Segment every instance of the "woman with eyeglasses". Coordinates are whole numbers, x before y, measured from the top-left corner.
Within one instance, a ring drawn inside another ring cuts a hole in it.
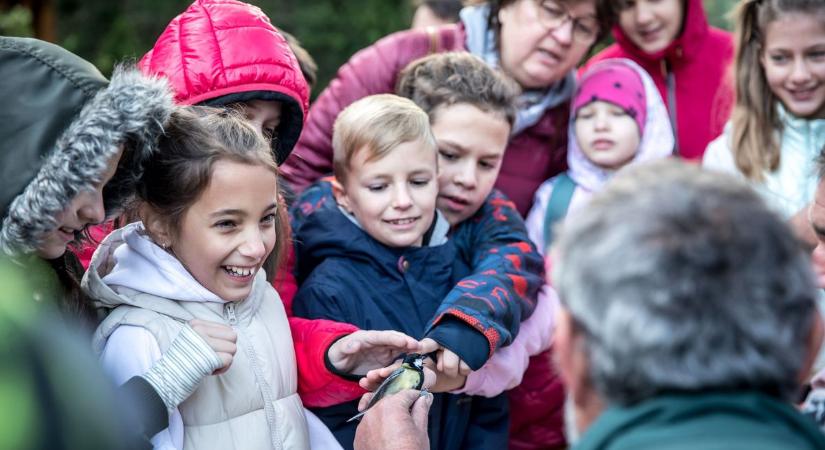
[[[358,52],[339,71],[337,76],[320,95],[312,107],[302,135],[291,156],[282,168],[283,174],[295,191],[301,191],[310,183],[332,172],[331,126],[339,111],[366,95],[393,92],[398,72],[413,60],[431,53],[450,51],[467,51],[481,58],[491,66],[499,68],[516,80],[523,90],[518,103],[519,111],[508,148],[503,159],[496,186],[515,202],[520,212],[525,215],[531,206],[534,192],[543,181],[565,169],[569,101],[574,85],[574,68],[612,25],[610,0],[492,0],[485,2],[476,1],[461,11],[459,24],[424,30],[409,30],[393,34]]]
[[[642,66],[653,78],[667,106],[677,139],[674,153],[686,159],[700,161],[708,144],[722,132],[733,105],[733,85],[726,75],[733,56],[733,41],[730,33],[709,25],[701,0],[613,0],[618,14],[618,22],[613,30],[616,42],[593,57],[587,64],[609,58],[628,58]]]

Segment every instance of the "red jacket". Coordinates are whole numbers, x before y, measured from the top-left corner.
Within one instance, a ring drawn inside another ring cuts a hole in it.
[[[726,75],[733,56],[733,42],[729,32],[709,26],[701,0],[687,0],[683,32],[669,47],[655,54],[645,53],[628,38],[617,24],[613,30],[617,43],[608,47],[593,57],[586,65],[606,58],[627,58],[636,62],[652,76],[673,117],[673,108],[668,97],[666,78],[669,70],[675,77],[675,90],[677,138],[680,155],[686,159],[701,160],[707,145],[722,132],[731,110],[734,98],[733,84]]]
[[[316,180],[332,172],[332,152],[331,143],[332,125],[339,112],[354,101],[371,94],[394,92],[398,74],[411,61],[434,52],[465,51],[465,32],[462,24],[441,27],[431,35],[425,30],[408,30],[392,34],[355,54],[338,72],[337,76],[313,103],[312,112],[301,137],[293,153],[282,168],[285,177],[296,191],[300,191]],[[505,154],[496,186],[515,202],[520,213],[525,216],[532,204],[533,195],[543,181],[566,169],[566,146],[569,105],[565,103],[559,107],[549,110],[540,121],[512,138]]]
[[[509,450],[566,449],[566,440],[564,434],[564,413],[565,389],[553,365],[551,349],[531,357],[521,383],[516,387],[508,392],[510,403],[510,433]]]
[[[258,7],[234,0],[197,0],[182,13],[173,19],[159,37],[154,46],[139,62],[139,68],[144,72],[163,76],[168,79],[176,95],[175,100],[182,104],[202,104],[218,106],[255,99],[280,101],[283,105],[275,151],[279,163],[286,159],[299,137],[308,108],[309,89],[296,58],[284,38],[271,23],[269,19]]]

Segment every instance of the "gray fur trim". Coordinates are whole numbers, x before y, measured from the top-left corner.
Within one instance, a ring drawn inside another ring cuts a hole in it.
[[[123,159],[136,163],[120,167],[115,177],[120,179],[115,199],[109,199],[105,202],[111,205],[113,200],[121,204],[134,193],[134,186],[142,170],[142,162],[151,156],[165,123],[173,108],[173,96],[165,81],[141,74],[137,69],[117,67],[107,88],[101,90],[85,106],[57,141],[55,148],[44,161],[37,174],[21,194],[14,199],[0,229],[0,250],[9,255],[34,252],[42,238],[58,226],[57,217],[80,191],[94,189],[107,167],[107,162],[124,142],[133,153],[128,159],[125,150]],[[115,211],[107,210],[107,216]],[[128,181],[122,182],[124,175]]]

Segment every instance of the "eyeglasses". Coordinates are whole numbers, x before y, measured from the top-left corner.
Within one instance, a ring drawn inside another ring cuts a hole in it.
[[[600,27],[596,19],[591,17],[587,17],[581,18],[572,16],[565,5],[556,0],[534,0],[538,7],[538,18],[540,23],[549,30],[553,30],[559,28],[569,21],[572,23],[572,36],[574,40],[580,43],[590,43],[594,42],[598,35]]]

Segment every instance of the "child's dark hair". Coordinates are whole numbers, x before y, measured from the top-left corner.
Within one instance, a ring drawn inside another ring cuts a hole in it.
[[[146,165],[142,180],[138,187],[138,199],[161,217],[167,227],[175,233],[179,233],[179,226],[185,213],[191,205],[195,203],[209,184],[215,163],[222,160],[267,167],[277,176],[278,170],[270,145],[260,133],[235,111],[196,106],[180,107],[173,112],[158,143],[158,150],[155,155]],[[277,242],[269,259],[279,261],[289,240],[284,204],[279,193],[276,221]]]
[[[497,113],[504,117],[512,127],[516,113],[516,100],[520,90],[516,83],[501,73],[490,67],[478,58],[468,53],[437,53],[414,61],[400,73],[396,91],[399,96],[409,98],[429,115],[431,125],[438,107],[462,103],[470,104],[485,112]]]
[[[761,61],[765,45],[765,30],[770,23],[778,19],[784,14],[797,13],[825,18],[825,3],[821,0],[744,0],[737,8],[735,14],[735,41],[734,74],[736,89],[736,102],[731,116],[732,128],[732,144],[736,166],[747,177],[754,180],[763,180],[764,172],[778,170],[780,163],[780,146],[776,135],[781,129],[777,106],[778,98],[773,94],[768,84]]]

